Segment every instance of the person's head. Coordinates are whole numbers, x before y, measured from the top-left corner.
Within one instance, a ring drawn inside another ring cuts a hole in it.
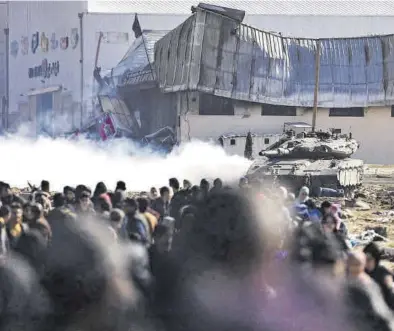
[[[95,209],[97,212],[97,213],[101,214],[105,212],[109,212],[111,210],[111,206],[107,199],[106,199],[102,196],[100,196],[97,200],[96,204],[95,205]]]
[[[308,200],[309,196],[309,188],[305,186],[301,188],[299,194],[298,198],[300,202],[306,202],[304,201]]]
[[[382,252],[380,248],[376,243],[372,242],[365,246],[365,247],[363,251],[365,253],[366,257],[366,270],[370,272],[371,272],[378,266],[381,259],[382,253]]]
[[[42,205],[38,203],[33,202],[29,202],[24,205],[23,210],[23,218],[24,222],[29,223],[35,222],[36,221],[42,217],[44,213]]]
[[[112,209],[110,213],[110,218],[111,226],[116,229],[118,229],[122,227],[123,221],[125,217],[125,215],[123,211],[119,209],[115,208],[116,209]]]
[[[169,185],[172,189],[174,193],[178,191],[179,191],[180,187],[179,180],[178,182],[177,178],[170,178],[169,181]]]
[[[354,278],[360,275],[364,272],[366,265],[366,255],[361,251],[354,251],[349,253],[347,261],[347,267],[349,276]]]
[[[150,194],[152,198],[156,198],[158,197],[158,193],[156,188],[155,187],[151,187],[150,192]]]
[[[328,201],[323,201],[321,205],[321,208],[324,214],[326,214],[330,213],[332,204]]]
[[[134,215],[137,210],[138,206],[137,207],[137,202],[132,198],[126,198],[124,202],[124,210],[127,215]]]
[[[46,180],[42,180],[41,183],[41,190],[45,192],[50,193],[50,185],[49,181]]]
[[[15,202],[11,204],[11,219],[13,219],[14,221],[21,222],[22,220],[23,212],[22,205],[19,203]]]
[[[78,202],[79,201],[82,193],[84,192],[88,192],[88,188],[85,185],[81,184],[77,186],[76,185],[75,192],[75,198]]]
[[[307,206],[308,210],[313,210],[317,208],[315,202],[313,200],[309,199],[303,203]]]
[[[79,203],[79,205],[82,211],[87,211],[89,209],[90,205],[90,194],[88,192],[84,191],[80,194]]]
[[[220,178],[216,178],[213,183],[213,186],[218,189],[221,189],[223,187],[223,183],[221,179]]]
[[[169,188],[164,186],[160,188],[160,196],[163,200],[164,202],[168,202],[170,198],[170,193]]]
[[[116,185],[116,187],[115,191],[119,190],[124,191],[126,191],[126,185],[124,181],[118,181]]]
[[[54,208],[58,208],[62,207],[66,204],[66,200],[65,196],[61,193],[56,193],[53,198],[53,202]]]
[[[138,207],[139,212],[141,213],[145,213],[149,205],[149,200],[145,198],[141,198],[141,197],[137,199]]]
[[[0,197],[3,198],[4,198],[12,194],[10,185],[6,183],[2,183],[0,187]]]
[[[338,225],[337,222],[337,218],[331,213],[329,213],[324,215],[321,223],[322,225],[323,231],[327,233],[332,233],[336,230]]]
[[[322,271],[329,276],[343,274],[344,268],[343,257],[341,249],[335,237],[330,233],[325,233],[319,225],[318,223],[308,223],[297,228],[294,232],[292,240],[292,245],[289,251],[290,260],[300,265],[308,265],[312,267],[317,271]]]
[[[75,189],[69,186],[65,186],[63,190],[63,193],[65,197],[67,203],[73,203],[75,200]]]
[[[191,188],[192,186],[191,182],[189,180],[185,179],[183,181],[183,189],[187,190]]]
[[[41,194],[37,194],[35,200],[35,202],[41,205],[43,209],[45,215],[47,215],[49,212],[51,208],[51,204],[50,201],[45,195]]]
[[[107,189],[106,185],[102,182],[98,182],[95,189],[93,196],[95,197],[99,197],[102,194],[107,193]]]
[[[210,187],[210,185],[207,179],[206,180],[205,178],[201,180],[200,183],[200,189],[204,192],[208,192]]]
[[[3,206],[0,207],[0,218],[2,218],[6,224],[8,222],[11,216],[11,208],[8,206],[3,205]]]
[[[241,177],[239,181],[239,186],[240,188],[244,188],[248,186],[248,179],[245,177]]]

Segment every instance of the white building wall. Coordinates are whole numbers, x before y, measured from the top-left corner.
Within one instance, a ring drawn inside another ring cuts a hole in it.
[[[186,142],[189,138],[210,139],[217,139],[221,134],[228,133],[243,134],[249,131],[260,134],[275,133],[279,133],[283,131],[283,122],[292,122],[299,121],[311,124],[312,118],[312,111],[298,110],[299,116],[261,116],[261,105],[244,105],[236,107],[235,116],[219,116],[199,115],[191,113],[181,116],[181,140]],[[360,142],[361,146],[354,156],[363,159],[366,163],[387,164],[394,164],[394,135],[391,134],[394,123],[394,117],[391,117],[391,108],[387,107],[371,107],[366,110],[365,117],[328,117],[328,109],[319,109],[317,119],[317,129],[341,128],[344,133],[351,131],[354,138]]]
[[[76,29],[80,35],[78,13],[85,10],[87,4],[83,1],[9,1],[9,8],[10,49],[9,62],[10,109],[10,113],[16,112],[21,102],[27,102],[27,93],[58,85],[62,85],[64,89],[71,92],[74,100],[80,100],[80,79],[79,70],[80,48],[81,44],[79,40],[76,46],[72,44],[71,35],[72,29]],[[49,78],[37,77],[29,77],[29,69],[40,65],[45,58],[50,63],[59,62],[59,71],[57,75],[52,74]],[[32,47],[33,33],[38,32],[40,42],[34,53]],[[61,38],[68,38],[68,46],[65,50],[61,48]],[[43,40],[43,36],[49,39],[47,50]]]

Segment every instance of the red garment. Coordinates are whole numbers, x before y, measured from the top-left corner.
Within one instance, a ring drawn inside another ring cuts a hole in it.
[[[104,193],[99,196],[99,197],[105,200],[111,207],[112,209],[112,202],[110,196],[106,193]]]

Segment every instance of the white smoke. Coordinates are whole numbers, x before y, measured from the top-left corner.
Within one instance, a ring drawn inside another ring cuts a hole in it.
[[[27,187],[27,181],[37,186],[42,179],[50,180],[52,190],[60,191],[65,185],[74,186],[81,184],[88,185],[93,189],[98,181],[104,181],[109,189],[114,189],[117,180],[125,181],[129,190],[149,190],[151,186],[159,187],[168,184],[168,179],[175,176],[180,181],[187,178],[194,184],[199,184],[201,178],[213,179],[219,177],[226,182],[236,180],[245,174],[250,162],[242,157],[227,155],[221,147],[198,141],[187,143],[176,148],[171,154],[164,156],[136,148],[128,142],[118,141],[103,146],[87,141],[71,141],[63,139],[56,139],[42,138],[35,140],[17,135],[17,137],[0,138],[0,152],[3,156],[0,180],[4,181],[15,187]]]

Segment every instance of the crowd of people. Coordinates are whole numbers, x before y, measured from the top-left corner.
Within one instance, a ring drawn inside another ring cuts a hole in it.
[[[30,193],[16,194],[7,183],[0,182],[0,280],[0,331],[91,330],[125,331],[134,330],[150,331],[163,330],[173,331],[246,330],[278,331],[299,330],[394,330],[394,306],[393,275],[381,263],[381,249],[373,242],[358,250],[353,249],[347,238],[347,229],[341,218],[341,206],[325,201],[317,207],[307,187],[300,188],[297,197],[284,187],[264,188],[261,183],[250,185],[245,177],[236,186],[225,186],[219,178],[211,183],[203,178],[198,186],[185,179],[181,186],[177,178],[170,178],[167,186],[130,196],[124,181],[119,181],[113,191],[109,191],[103,182],[98,183],[94,191],[85,185],[65,186],[62,192],[50,192],[50,182],[43,180],[39,188],[33,188]]]

